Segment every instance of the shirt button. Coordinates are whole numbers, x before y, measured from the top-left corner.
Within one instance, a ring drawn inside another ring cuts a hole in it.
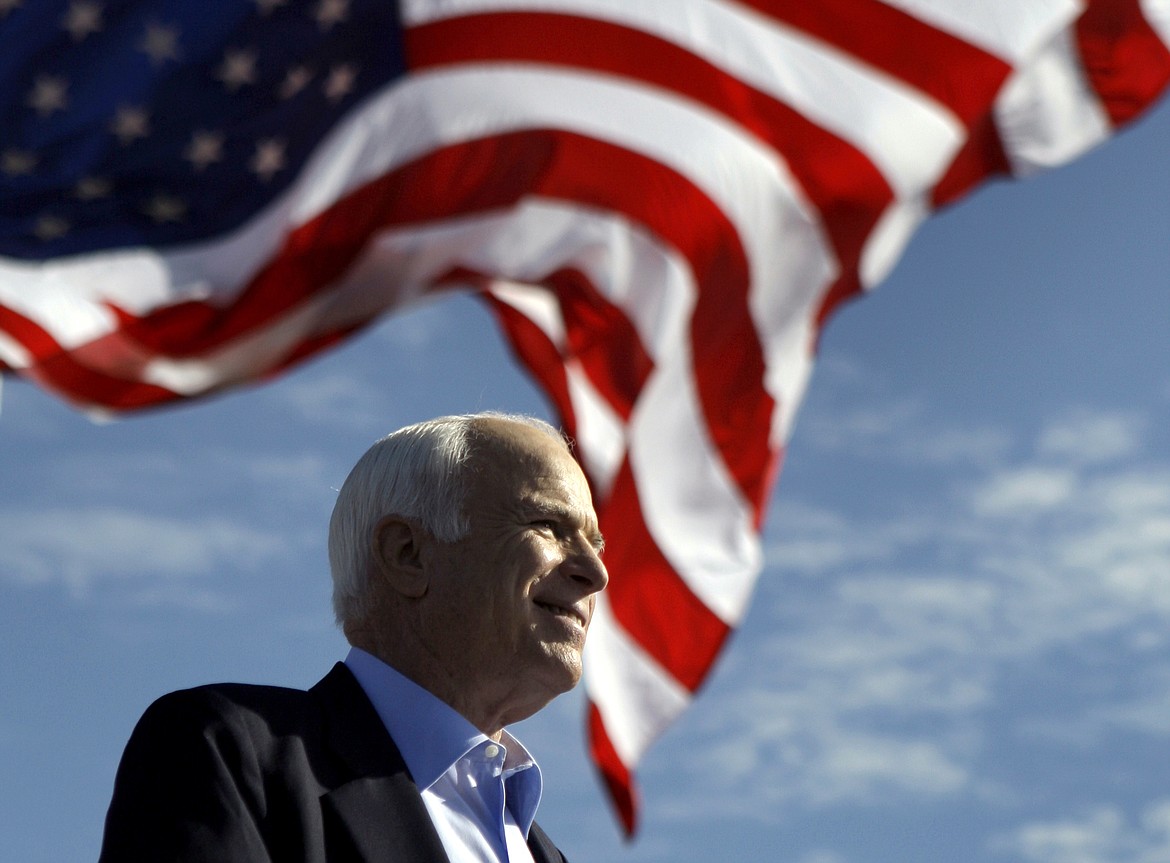
[[[494,744],[489,744],[484,751],[485,756],[490,759],[495,758],[498,754],[500,750],[498,746]]]

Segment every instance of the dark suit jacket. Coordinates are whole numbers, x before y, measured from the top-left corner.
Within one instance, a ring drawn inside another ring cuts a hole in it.
[[[99,863],[278,861],[378,863],[449,863],[417,788],[386,729],[351,673],[340,663],[310,691],[226,683],[164,695],[146,711],[130,739],[118,770]],[[564,863],[564,858],[535,823],[528,841],[536,863]]]

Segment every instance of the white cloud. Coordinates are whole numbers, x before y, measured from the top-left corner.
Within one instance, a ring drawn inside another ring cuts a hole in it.
[[[986,479],[973,495],[973,506],[979,515],[1016,517],[1049,511],[1066,503],[1076,489],[1076,475],[1069,469],[1029,466],[1021,468],[1002,471]]]
[[[1128,701],[1106,706],[1095,712],[1095,716],[1090,717],[1112,727],[1170,738],[1170,690],[1162,689]]]
[[[917,461],[939,466],[968,464],[983,466],[994,464],[1010,449],[1011,437],[1004,430],[990,427],[955,429],[930,429],[924,432],[922,437],[902,450],[904,458],[909,461]]]
[[[1133,626],[1142,617],[1152,613],[1170,616],[1170,474],[1170,467],[1152,464],[1138,471],[1130,468],[1108,472],[1084,472],[1060,485],[1060,491],[1041,493],[1042,502],[1018,505],[1020,517],[983,523],[977,518],[990,512],[998,516],[1010,510],[987,506],[985,490],[976,488],[971,497],[971,555],[980,576],[1000,579],[1010,591],[1010,603],[1015,612],[1027,615],[1032,640],[1067,641],[1092,633]]]
[[[947,466],[988,465],[1001,459],[1011,446],[1011,438],[1004,430],[986,426],[947,428],[939,426],[918,401],[905,400],[874,406],[858,406],[837,414],[813,413],[803,419],[799,442],[820,451],[886,459],[903,464]]]
[[[888,560],[909,546],[922,540],[924,526],[908,520],[879,530],[872,530],[851,523],[842,515],[825,509],[782,501],[770,521],[765,556],[769,566],[777,571],[810,577],[846,567],[877,563]]]
[[[126,601],[128,605],[140,608],[151,608],[174,607],[211,614],[220,614],[234,611],[238,605],[225,595],[212,590],[200,588],[185,580],[177,582],[173,580],[165,581],[147,581],[139,583],[137,589],[130,593]]]
[[[921,404],[911,400],[877,406],[852,408],[846,412],[830,415],[813,413],[803,422],[799,442],[826,453],[847,453],[851,456],[888,459],[898,464],[946,466],[985,466],[1001,460],[1011,447],[1012,439],[1004,430],[988,426],[946,428],[931,420]]]
[[[836,740],[823,757],[813,778],[820,780],[809,787],[808,791],[823,798],[812,802],[824,802],[844,798],[867,798],[891,788],[929,795],[948,794],[961,788],[967,782],[967,771],[952,759],[942,746],[926,741],[905,740],[875,735],[852,735]]]
[[[1015,855],[1028,863],[1168,863],[1170,859],[1170,798],[1150,803],[1132,823],[1118,807],[1106,805],[1080,815],[1059,820],[1027,824],[1007,835],[999,837],[991,844],[994,851]]]
[[[797,445],[825,453],[844,453],[850,456],[883,459],[902,465],[965,466],[987,466],[1001,461],[1012,446],[1012,436],[1003,429],[985,424],[946,425],[939,422],[934,409],[921,398],[896,395],[882,375],[835,356],[818,361],[817,376],[830,378],[833,384],[820,391],[839,393],[837,404],[826,407],[816,402],[805,407],[798,420]]]
[[[699,817],[747,818],[774,823],[781,821],[797,806],[816,807],[954,795],[969,782],[969,772],[953,741],[918,738],[856,722],[860,712],[856,705],[842,707],[835,702],[842,689],[832,681],[822,681],[807,688],[776,689],[761,685],[726,702],[708,701],[698,709],[700,730],[688,742],[686,758],[671,758],[669,768],[676,777],[680,771],[691,781],[673,783],[670,805],[672,817],[683,820]]]
[[[1164,652],[1159,652],[1152,657],[1152,668],[1145,662],[1138,663],[1141,669],[1121,687],[1122,691],[1108,699],[1093,703],[1076,715],[1057,718],[1047,715],[1029,722],[1024,731],[1034,739],[1060,738],[1080,747],[1091,746],[1095,740],[1117,739],[1119,734],[1129,741],[1136,735],[1170,739],[1170,662],[1163,661]],[[1165,638],[1159,647],[1165,651]],[[1121,659],[1128,664],[1128,656]]]
[[[183,480],[183,461],[173,452],[152,451],[137,449],[132,452],[105,452],[98,459],[93,452],[74,453],[64,452],[52,462],[49,481],[72,496],[81,494],[104,496],[121,493],[130,485],[166,486]]]
[[[330,463],[319,454],[305,450],[281,451],[275,447],[251,452],[236,447],[211,446],[191,447],[181,454],[137,447],[131,451],[66,453],[56,459],[40,490],[50,492],[44,497],[114,501],[140,501],[149,494],[153,505],[167,500],[178,507],[197,495],[208,500],[220,499],[239,500],[241,493],[278,494],[285,500],[295,497],[315,498],[335,481]]]
[[[384,382],[377,384],[364,381],[349,373],[340,371],[332,374],[316,372],[287,382],[279,390],[279,394],[298,416],[309,423],[378,429],[384,434],[394,429],[393,414],[386,400],[386,387]]]
[[[252,483],[279,490],[280,495],[287,500],[291,494],[309,499],[320,499],[336,481],[332,474],[333,467],[327,460],[318,455],[303,452],[282,454],[277,453],[247,454],[224,452],[216,454],[216,464],[229,467],[228,473],[235,476],[247,476]]]
[[[901,437],[905,429],[910,428],[921,420],[922,408],[917,402],[905,400],[881,405],[856,407],[846,412],[829,417],[822,417],[812,420],[815,425],[811,438],[819,445],[831,448],[852,447],[864,442]]]
[[[151,591],[140,593],[138,602],[160,602],[169,588],[160,587],[157,580],[178,579],[214,572],[221,563],[236,569],[251,569],[277,554],[282,546],[280,538],[224,517],[180,518],[110,507],[77,509],[11,510],[0,512],[0,578],[22,584],[60,584],[81,599],[100,582],[150,579]],[[215,603],[207,596],[187,595],[189,601],[205,607]],[[168,602],[176,601],[173,592]]]
[[[1066,460],[1078,463],[1091,464],[1115,461],[1132,455],[1140,448],[1144,434],[1145,424],[1135,416],[1110,413],[1095,413],[1083,408],[1066,419],[1051,423],[1040,436],[1037,449],[1041,456]]]

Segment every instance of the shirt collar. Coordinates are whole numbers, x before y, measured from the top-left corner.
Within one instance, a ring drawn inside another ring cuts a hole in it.
[[[487,743],[490,739],[445,702],[366,651],[353,646],[344,661],[366,694],[401,754],[411,776],[421,791],[427,789],[468,752]],[[526,836],[542,793],[542,780],[539,766],[519,740],[504,729],[500,742],[507,755],[504,767],[507,807]]]

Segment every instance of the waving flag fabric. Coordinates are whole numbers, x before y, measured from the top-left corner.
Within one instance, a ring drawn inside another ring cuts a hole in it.
[[[383,313],[447,288],[479,291],[575,438],[598,504],[612,578],[589,642],[586,678],[592,751],[628,832],[635,828],[632,770],[652,741],[685,709],[747,605],[761,561],[758,533],[824,320],[841,301],[880,283],[923,218],[991,176],[1028,174],[1073,158],[1148,107],[1170,79],[1170,0],[402,0],[223,0],[199,5],[178,0],[0,0],[0,366],[93,411],[122,412],[192,397],[272,374],[349,335]]]

